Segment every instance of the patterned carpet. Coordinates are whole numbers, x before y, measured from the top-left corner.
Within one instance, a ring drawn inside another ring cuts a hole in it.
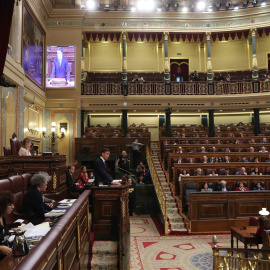
[[[198,270],[196,269],[204,270],[208,270],[212,269],[212,235],[196,235],[174,236],[160,236],[153,222],[149,216],[141,216],[139,217],[134,217],[130,219],[131,227],[131,258],[130,263],[131,265],[130,270]],[[218,235],[218,247],[230,247],[230,235],[226,234]]]

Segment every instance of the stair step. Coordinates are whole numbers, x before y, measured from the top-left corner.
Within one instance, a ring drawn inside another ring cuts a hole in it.
[[[171,203],[173,202],[167,202],[167,208],[176,208],[177,207],[175,202]]]
[[[93,246],[92,253],[104,253],[113,254],[117,254],[117,242],[109,241],[95,241]]]
[[[170,214],[172,215],[168,214],[169,222],[172,223],[182,223],[183,221],[182,217],[178,214],[176,215]]]
[[[118,255],[113,255],[113,256],[109,254],[101,254],[98,256],[93,256],[91,262],[91,269],[96,270],[104,270],[108,269],[113,270],[117,270]]]
[[[182,229],[185,228],[185,224],[182,222],[183,223],[179,222],[173,222],[169,224],[171,225],[170,226],[172,230],[178,229]]]
[[[178,212],[178,208],[177,207],[175,208],[167,208],[168,215],[169,214],[177,214]]]

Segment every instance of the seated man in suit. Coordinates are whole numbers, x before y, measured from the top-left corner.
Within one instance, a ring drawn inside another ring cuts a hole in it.
[[[110,155],[110,150],[106,148],[105,148],[101,150],[101,155],[95,162],[95,179],[94,184],[97,186],[99,186],[99,184],[107,185],[111,184],[112,185],[121,185],[121,183],[117,182],[113,182],[113,178],[112,177],[109,173],[108,171],[108,167],[106,163]]]
[[[236,172],[235,176],[236,175],[247,175],[246,168],[245,167],[241,167],[241,170]]]
[[[22,208],[23,213],[32,214],[29,220],[32,224],[36,225],[42,223],[45,219],[45,213],[52,210],[52,208],[48,206],[48,205],[44,203],[42,193],[43,192],[45,191],[47,187],[47,183],[50,177],[43,172],[41,173],[36,174],[31,178],[30,183],[31,181],[31,186],[27,192],[23,199]]]
[[[75,167],[73,165],[69,165],[68,168],[68,172],[66,174],[66,185],[70,190],[71,192],[78,193],[82,194],[85,189],[83,188],[76,187],[76,183],[75,185],[73,178],[73,175],[75,171]]]
[[[202,170],[201,168],[197,168],[196,172],[194,172],[194,176],[204,176],[205,175]]]
[[[218,191],[230,191],[230,189],[227,185],[226,181],[224,180],[221,181],[221,186],[218,186]]]

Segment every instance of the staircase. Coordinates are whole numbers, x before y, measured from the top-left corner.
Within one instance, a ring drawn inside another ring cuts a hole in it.
[[[107,270],[105,269],[113,270],[117,270],[118,268],[118,263],[117,246],[117,242],[109,241],[95,241],[92,250],[91,270]]]
[[[175,198],[171,188],[169,182],[167,182],[166,177],[160,163],[159,154],[160,150],[157,142],[151,142],[151,148],[152,152],[151,156],[158,175],[158,177],[161,183],[163,190],[167,197],[167,209],[168,217],[169,229],[171,233],[176,232],[187,232],[187,229],[185,228],[185,224],[181,215],[180,214],[180,209],[179,209]]]

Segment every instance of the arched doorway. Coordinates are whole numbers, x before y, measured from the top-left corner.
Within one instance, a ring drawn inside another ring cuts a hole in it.
[[[183,78],[183,81],[188,81],[189,79],[189,60],[187,59],[172,59],[171,58],[170,63],[171,81],[176,81],[177,74],[179,67]]]

